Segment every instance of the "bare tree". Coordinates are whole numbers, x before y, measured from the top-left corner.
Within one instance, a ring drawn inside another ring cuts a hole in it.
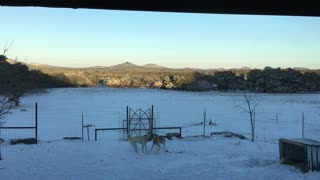
[[[6,52],[10,49],[13,43],[13,42],[12,40],[10,44],[9,45],[8,40],[3,47],[2,55],[5,56]]]
[[[0,62],[3,61],[5,61],[7,58],[5,55],[12,45],[13,43],[13,42],[12,40],[10,44],[8,44],[8,40],[3,47],[2,50],[2,54],[0,54]]]
[[[1,99],[0,100],[0,119],[3,119],[6,114],[9,114],[11,109],[12,109],[13,105],[13,101],[11,101],[9,96],[5,96]]]
[[[1,97],[0,98],[0,160],[2,160],[1,149],[1,145],[4,141],[1,137],[1,129],[4,124],[5,124],[5,120],[4,119],[5,115],[9,114],[11,109],[12,109],[14,102],[11,98],[12,98],[13,95],[6,95]],[[6,60],[6,58],[5,54],[11,46],[13,42],[9,45],[8,46],[7,42],[3,49],[3,52],[0,56],[0,61],[2,61]]]
[[[11,109],[13,106],[13,102],[9,100],[9,96],[4,96],[4,97],[0,99],[0,160],[2,159],[1,154],[1,143],[5,142],[4,141],[1,137],[1,127],[4,125],[5,121],[3,120],[6,114],[9,114]]]
[[[9,98],[11,97],[7,95],[1,98],[1,95],[0,98],[0,120],[3,119],[6,114],[10,113],[10,111],[13,106],[13,101]],[[5,55],[8,50],[9,50],[13,43],[13,41],[12,40],[10,44],[8,44],[8,40],[5,45],[3,47],[3,51],[1,55],[0,56],[0,61],[4,60],[6,59]]]
[[[1,137],[1,128],[4,124],[5,122],[4,121],[0,121],[0,160],[2,160],[1,149],[1,145],[4,141]]]
[[[2,100],[0,102],[0,108],[1,108],[1,104],[3,100],[3,102],[10,102],[12,106],[13,103],[15,106],[19,106],[20,104],[20,100],[24,93],[25,92],[23,88],[16,85],[14,86],[16,87],[12,87],[10,91],[10,96],[4,96],[6,97]],[[7,40],[6,42],[2,49],[2,54],[0,56],[0,62],[3,61],[4,61],[8,58],[5,55],[7,52],[11,47],[13,43],[13,41],[12,40],[9,44]],[[0,117],[1,119],[1,114],[2,112],[0,111]],[[4,103],[3,105],[2,103],[2,108],[3,108]],[[16,60],[17,62],[17,57]],[[4,109],[1,109],[0,110],[2,110]],[[7,103],[6,105],[8,105]]]
[[[22,88],[14,88],[16,89],[12,90],[11,94],[8,100],[12,102],[12,104],[13,102],[15,106],[19,106],[20,105],[20,101],[22,97],[25,92]]]
[[[259,105],[260,101],[255,94],[254,94],[243,92],[244,105],[242,106],[235,106],[241,109],[249,114],[251,127],[251,139],[252,143],[254,141],[255,133],[255,111],[257,106]]]

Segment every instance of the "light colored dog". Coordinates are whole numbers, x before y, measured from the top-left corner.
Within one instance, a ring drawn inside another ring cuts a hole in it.
[[[146,153],[146,145],[150,138],[148,135],[140,136],[136,136],[132,137],[131,135],[126,136],[128,137],[128,141],[129,140],[131,145],[136,153],[138,153],[138,151],[137,144],[141,144],[142,146],[142,152],[145,153]]]
[[[161,144],[163,145],[164,149],[166,149],[165,144],[165,140],[166,138],[170,140],[172,139],[172,138],[165,136],[158,135],[154,134],[152,138],[153,144],[150,151],[152,151],[152,150],[154,146],[154,145],[158,146],[158,148],[157,152],[159,152],[161,148]]]

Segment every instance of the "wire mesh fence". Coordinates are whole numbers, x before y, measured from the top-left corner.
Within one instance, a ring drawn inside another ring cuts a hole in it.
[[[302,118],[304,119],[303,124],[303,133],[302,131],[303,137],[313,139],[320,141],[320,114],[312,113],[303,113],[304,117]]]
[[[35,112],[36,112],[35,107],[33,107],[27,110],[23,108],[18,111],[18,112],[14,113],[10,113],[5,116],[5,119],[0,119],[0,123],[1,121],[3,124],[1,128],[0,126],[0,137],[4,139],[13,139],[26,138],[35,137],[36,135],[36,130],[35,132],[36,126],[36,120],[35,122],[36,117]]]
[[[47,141],[58,140],[67,137],[78,137],[84,140],[94,140],[95,133],[95,129],[104,128],[125,128],[127,116],[125,109],[117,111],[97,111],[93,112],[79,111],[51,112],[38,112],[38,140]],[[181,133],[182,137],[191,136],[209,136],[214,132],[228,131],[243,135],[250,139],[252,134],[249,114],[244,112],[216,112],[207,110],[200,112],[185,112],[163,111],[155,111],[153,116],[154,120],[154,128],[167,127],[181,127]],[[277,141],[280,138],[308,138],[316,140],[320,140],[320,114],[316,113],[305,113],[301,112],[293,113],[274,113],[256,112],[254,118],[254,133],[255,140]],[[36,126],[35,121],[36,117],[35,108],[27,111],[9,114],[6,118],[0,134],[1,138],[6,139],[27,138],[35,136],[35,129],[6,129],[6,127],[32,127]],[[119,139],[126,139],[125,131],[120,129],[119,130],[99,132],[98,140]],[[175,133],[180,131],[177,129],[155,129],[154,132],[158,134]]]

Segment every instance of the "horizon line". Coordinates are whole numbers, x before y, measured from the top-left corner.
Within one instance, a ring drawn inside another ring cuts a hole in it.
[[[25,62],[17,60],[15,60],[11,58],[6,58],[12,61],[16,61],[24,64],[31,65],[39,65],[56,67],[63,68],[75,69],[88,68],[100,68],[98,67],[104,68],[121,65],[127,64],[131,64],[138,67],[142,67],[142,68],[147,65],[152,65],[159,66],[159,70],[160,68],[173,69],[186,69],[205,70],[217,70],[221,69],[225,70],[240,69],[247,69],[251,70],[256,69],[263,69],[267,67],[285,69],[290,69],[288,68],[295,69],[299,69],[315,70],[319,70],[320,68],[299,67],[279,67],[271,66],[267,65],[262,68],[246,66],[236,67],[227,68],[225,67],[208,68],[192,67],[179,67],[177,68],[160,65],[156,63],[149,63],[141,65],[127,61],[121,63],[110,65],[103,65],[83,66],[65,66],[49,64],[38,63],[30,62]]]

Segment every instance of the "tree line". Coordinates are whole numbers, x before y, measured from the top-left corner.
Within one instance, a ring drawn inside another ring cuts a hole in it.
[[[320,92],[320,71],[316,70],[295,70],[290,68],[286,69],[266,67],[262,69],[243,70],[241,69],[227,70],[187,70],[167,69],[163,70],[159,69],[155,70],[151,69],[145,69],[141,70],[133,69],[119,69],[115,70],[87,68],[81,69],[52,69],[48,68],[40,70],[45,72],[54,76],[58,74],[73,84],[80,86],[95,86],[103,84],[109,87],[124,87],[128,88],[133,87],[141,87],[161,89],[169,89],[189,91],[208,91],[212,90],[227,91],[248,91],[262,93],[287,93]]]
[[[263,69],[254,69],[245,74],[236,75],[236,73],[231,71],[226,71],[216,72],[213,76],[207,75],[198,75],[200,80],[205,80],[216,85],[217,90],[226,91],[248,91],[262,93],[292,93],[315,92],[320,92],[320,76],[319,72],[301,72],[290,68],[286,69],[266,67]]]
[[[19,105],[19,100],[22,95],[28,92],[36,90],[48,88],[63,87],[67,87],[74,86],[68,79],[65,75],[61,74],[56,76],[52,76],[44,73],[38,70],[29,70],[28,66],[25,65],[19,62],[11,64],[7,61],[7,57],[3,55],[0,55],[0,95],[7,97],[12,101],[13,101],[15,105]]]
[[[161,89],[169,89],[189,91],[208,91],[212,90],[225,91],[246,91],[262,93],[292,93],[315,92],[320,92],[320,71],[314,70],[303,70],[305,71],[295,70],[290,68],[286,69],[266,67],[263,69],[240,70],[242,69],[226,70],[204,70],[148,69],[139,70],[135,69],[118,69],[114,70],[106,69],[84,68],[80,69],[75,68],[41,67],[28,67],[27,65],[20,63],[11,64],[4,60],[7,58],[3,56],[0,62],[0,93],[11,91],[28,90],[59,87],[91,86],[105,85],[109,87],[141,87]]]

